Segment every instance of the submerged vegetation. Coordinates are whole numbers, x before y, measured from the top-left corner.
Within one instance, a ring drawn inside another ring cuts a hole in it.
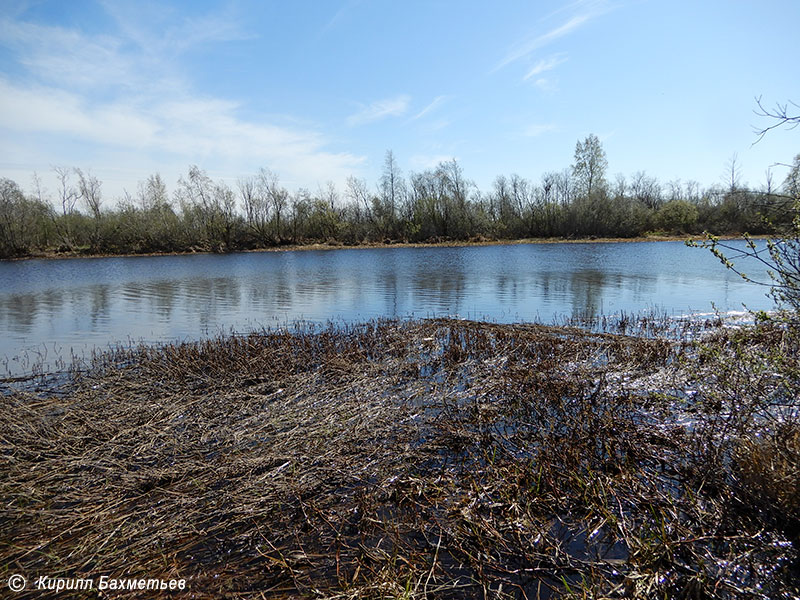
[[[634,237],[655,233],[667,235],[708,232],[719,234],[772,234],[789,226],[792,216],[787,207],[800,184],[800,156],[795,158],[791,171],[780,187],[769,183],[760,191],[741,186],[736,159],[730,161],[727,183],[703,189],[698,183],[674,181],[664,184],[642,172],[608,181],[606,156],[598,137],[591,135],[576,145],[573,165],[560,172],[545,173],[538,184],[517,175],[497,177],[489,191],[482,191],[466,178],[456,160],[441,163],[437,168],[403,177],[392,153],[388,151],[382,177],[373,189],[364,181],[350,177],[343,192],[330,183],[316,192],[300,189],[291,194],[268,169],[239,180],[234,189],[224,182],[215,182],[197,166],[192,166],[170,195],[162,178],[156,173],[140,184],[138,191],[110,204],[104,202],[101,181],[81,169],[54,168],[58,188],[49,193],[34,176],[34,193],[26,195],[15,181],[0,179],[0,258],[28,256],[49,252],[103,254],[248,250],[292,244],[321,243],[355,245],[366,243],[431,242],[497,239],[600,237]]]
[[[102,355],[56,390],[6,389],[0,414],[0,496],[5,500],[0,529],[2,576],[121,577],[186,578],[188,598],[233,598],[590,598],[798,598],[800,587],[800,335],[796,327],[773,320],[742,328],[727,327],[722,321],[670,323],[626,317],[585,327],[495,324],[456,320],[382,321],[344,327],[268,332],[160,347],[141,347]],[[16,597],[39,597],[30,589]]]

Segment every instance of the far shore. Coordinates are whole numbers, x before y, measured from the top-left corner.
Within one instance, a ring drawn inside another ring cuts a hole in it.
[[[174,256],[204,254],[223,254],[325,250],[395,248],[463,247],[535,244],[659,242],[692,241],[702,241],[706,239],[702,234],[685,235],[651,235],[626,238],[612,237],[540,238],[504,239],[475,238],[468,240],[451,240],[416,242],[397,241],[375,242],[364,242],[356,244],[347,244],[337,241],[279,245],[270,247],[251,249],[238,249],[227,251],[216,251],[200,248],[189,251],[129,253],[93,253],[79,250],[68,252],[59,252],[54,250],[32,253],[31,255],[0,260],[10,260],[92,258],[165,256]],[[741,239],[741,235],[727,234],[715,237],[721,240],[732,240]],[[751,235],[751,239],[765,239],[769,237],[765,235]]]

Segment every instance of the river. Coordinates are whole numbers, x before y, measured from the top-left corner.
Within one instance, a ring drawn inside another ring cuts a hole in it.
[[[377,317],[425,317],[449,315],[502,322],[531,321],[553,322],[566,317],[607,315],[653,310],[673,316],[712,311],[712,303],[721,311],[771,308],[765,288],[744,282],[705,250],[686,247],[682,242],[625,242],[531,244],[458,247],[409,247],[138,257],[0,261],[0,373],[22,373],[38,360],[52,367],[55,357],[67,358],[122,343],[191,340],[215,334],[289,325],[300,320],[318,323],[365,320]],[[764,270],[748,266],[747,274],[767,279]]]

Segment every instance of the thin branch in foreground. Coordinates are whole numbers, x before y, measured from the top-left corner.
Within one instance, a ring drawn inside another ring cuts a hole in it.
[[[769,131],[786,125],[788,129],[793,129],[800,125],[800,105],[794,102],[790,101],[784,104],[776,103],[775,108],[769,109],[764,106],[761,95],[755,99],[758,106],[758,110],[754,111],[757,116],[771,119],[777,122],[765,128],[754,128],[757,138],[753,145],[759,142]],[[798,109],[798,113],[793,115],[789,114],[789,105]]]

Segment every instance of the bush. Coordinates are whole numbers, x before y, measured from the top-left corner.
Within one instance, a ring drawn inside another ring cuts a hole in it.
[[[666,231],[687,233],[692,231],[698,220],[699,214],[697,207],[685,200],[672,200],[663,205],[658,211],[656,215],[656,222],[658,227]]]

